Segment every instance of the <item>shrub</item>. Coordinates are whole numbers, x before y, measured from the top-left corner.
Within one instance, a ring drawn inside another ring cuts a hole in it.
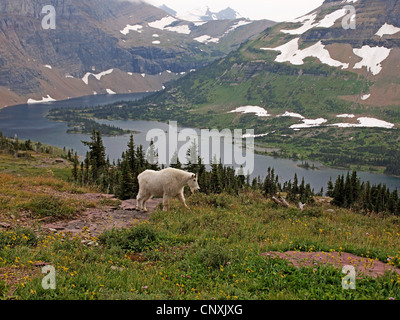
[[[156,231],[153,226],[147,223],[143,223],[136,226],[130,228],[124,229],[116,229],[108,230],[102,233],[99,237],[99,242],[109,247],[115,246],[127,251],[142,252],[152,247],[156,242],[159,237]]]
[[[63,201],[53,196],[49,195],[41,195],[33,197],[31,201],[24,205],[24,208],[32,212],[38,217],[45,217],[49,216],[56,217],[70,217],[75,214],[76,210]]]
[[[225,266],[228,262],[232,260],[232,252],[226,247],[219,243],[215,242],[209,242],[204,244],[204,247],[201,247],[198,251],[197,256],[206,267],[217,268],[221,266]]]

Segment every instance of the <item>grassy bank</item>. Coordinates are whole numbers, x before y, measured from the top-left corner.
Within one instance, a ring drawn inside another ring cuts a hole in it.
[[[320,265],[297,269],[284,260],[267,258],[259,254],[266,252],[294,250],[302,251],[347,252],[387,262],[389,256],[393,264],[400,265],[400,237],[399,218],[366,217],[341,209],[332,214],[319,205],[301,212],[297,209],[282,209],[258,194],[244,193],[237,197],[225,195],[205,196],[199,193],[188,200],[193,211],[185,211],[176,201],[169,212],[156,211],[149,221],[128,229],[107,231],[95,239],[91,239],[95,244],[88,246],[84,229],[81,234],[72,238],[62,233],[41,233],[31,229],[17,229],[0,232],[0,295],[4,298],[31,299],[243,299],[400,299],[400,276],[388,273],[377,279],[360,275],[357,281],[357,290],[344,291],[341,286],[343,274],[332,266]],[[43,290],[41,268],[45,263],[56,267],[56,290]]]
[[[245,191],[236,196],[225,194],[194,194],[187,199],[190,211],[183,209],[179,202],[173,201],[169,212],[156,210],[149,220],[128,229],[106,231],[96,238],[89,236],[86,229],[74,236],[61,232],[48,232],[41,219],[72,220],[86,208],[103,205],[81,197],[92,189],[79,188],[68,181],[67,172],[71,167],[68,163],[61,169],[50,155],[36,154],[34,160],[16,159],[10,155],[1,155],[0,160],[3,170],[0,174],[0,217],[3,224],[0,228],[0,298],[5,299],[224,299],[232,300],[259,299],[400,299],[400,276],[389,272],[377,278],[358,274],[356,290],[343,290],[341,284],[343,276],[341,269],[322,264],[297,268],[283,259],[266,257],[260,254],[272,251],[285,252],[291,250],[302,252],[348,252],[367,259],[368,263],[380,261],[400,267],[400,218],[395,216],[363,215],[332,207],[326,202],[307,207],[304,211],[294,208],[281,208],[257,192]],[[54,266],[56,274],[56,290],[45,290],[42,286],[42,268],[45,264]]]

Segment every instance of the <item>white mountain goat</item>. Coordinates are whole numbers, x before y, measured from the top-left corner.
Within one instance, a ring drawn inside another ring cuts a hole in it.
[[[160,171],[147,170],[138,175],[139,191],[136,201],[137,202],[136,207],[137,210],[147,211],[146,202],[155,196],[158,197],[163,196],[163,208],[164,212],[168,209],[169,199],[177,197],[185,207],[189,209],[189,208],[186,204],[184,196],[184,187],[188,185],[192,193],[200,189],[197,180],[197,176],[198,175],[174,168],[167,168]]]

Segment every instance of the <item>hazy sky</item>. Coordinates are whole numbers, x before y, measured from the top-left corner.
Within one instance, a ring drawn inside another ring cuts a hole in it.
[[[257,19],[268,19],[278,21],[283,21],[293,19],[311,11],[322,4],[324,0],[144,0],[147,2],[157,6],[164,4],[178,12],[194,9],[205,6],[209,6],[212,11],[218,11],[229,6],[237,11],[244,17],[256,20]]]

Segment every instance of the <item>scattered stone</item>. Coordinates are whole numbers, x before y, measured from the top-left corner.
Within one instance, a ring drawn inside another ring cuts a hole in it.
[[[120,271],[124,271],[125,269],[126,268],[115,266],[111,266],[110,268],[113,270]]]
[[[12,226],[10,224],[5,222],[1,222],[0,225],[0,227],[6,228],[10,228]]]

